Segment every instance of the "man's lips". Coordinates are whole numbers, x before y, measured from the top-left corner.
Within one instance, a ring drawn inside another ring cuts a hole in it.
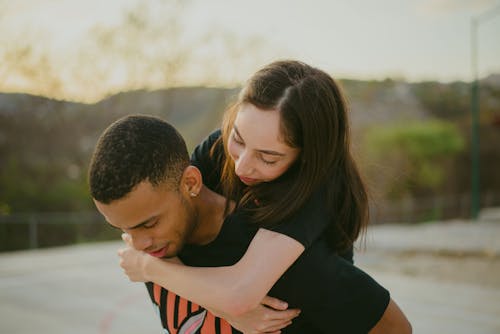
[[[167,246],[153,252],[147,252],[149,255],[160,258],[164,257],[166,255],[168,248],[168,246]]]

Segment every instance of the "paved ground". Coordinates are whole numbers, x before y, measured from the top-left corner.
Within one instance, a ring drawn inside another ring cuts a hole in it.
[[[447,333],[452,334],[479,333],[500,334],[500,222],[479,222],[471,223],[457,221],[438,224],[430,224],[407,226],[390,225],[376,226],[369,231],[364,251],[356,253],[355,262],[391,291],[392,295],[408,316],[414,328],[414,333]]]
[[[142,284],[129,282],[123,275],[118,265],[116,253],[119,243],[116,242],[58,248],[47,250],[20,252],[0,255],[0,333],[11,334],[41,333],[46,334],[104,334],[161,333],[160,326],[152,307],[146,298],[146,290]]]
[[[467,223],[463,222],[410,226],[386,225],[372,227],[366,239],[365,250],[357,252],[355,258],[357,264],[390,290],[393,297],[407,314],[414,327],[414,333],[465,334],[500,333],[500,222]],[[119,243],[113,242],[42,250],[0,254],[0,333],[12,334],[31,333],[70,334],[161,333],[158,320],[147,298],[145,289],[142,284],[128,282],[118,266],[116,253]]]

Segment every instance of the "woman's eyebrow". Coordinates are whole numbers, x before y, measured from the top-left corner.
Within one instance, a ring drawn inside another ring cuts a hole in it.
[[[286,154],[275,151],[262,149],[257,149],[256,151],[263,154],[278,156],[286,156],[284,155]],[[235,132],[242,141],[245,142],[245,141],[242,137],[236,125],[233,125],[233,128]]]
[[[259,152],[267,155],[280,156],[285,156],[285,154],[283,153],[278,152],[269,150],[256,150]]]
[[[244,141],[236,125],[233,125],[233,128],[236,133],[241,140]]]

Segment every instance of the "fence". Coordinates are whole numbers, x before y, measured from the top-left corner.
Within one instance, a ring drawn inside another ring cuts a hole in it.
[[[16,250],[29,248],[32,249],[43,247],[57,246],[89,241],[107,240],[115,238],[119,233],[104,222],[104,220],[98,212],[91,211],[89,212],[69,212],[47,213],[22,213],[7,215],[0,215],[0,251]]]
[[[83,242],[118,239],[120,232],[110,227],[97,211],[85,212],[36,213],[0,215],[0,251],[6,251],[22,249],[56,246]],[[440,196],[417,199],[407,198],[396,201],[374,201],[370,208],[373,223],[412,223],[470,217],[470,193],[452,196]],[[481,208],[500,206],[500,194],[494,193],[487,193],[482,196]]]
[[[469,219],[471,215],[471,194],[466,193],[462,194],[449,196],[438,196],[423,198],[407,198],[391,201],[385,200],[377,201],[373,201],[370,207],[370,214],[374,223],[415,223],[427,221],[431,221],[446,220],[458,218]],[[481,199],[481,208],[500,206],[500,194],[491,192],[484,194]]]

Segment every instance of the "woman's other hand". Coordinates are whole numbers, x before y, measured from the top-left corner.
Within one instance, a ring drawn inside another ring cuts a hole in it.
[[[222,317],[228,321],[231,326],[246,334],[258,334],[262,333],[273,334],[281,333],[281,330],[291,324],[293,319],[300,314],[300,310],[296,309],[287,309],[288,304],[278,299],[272,297],[266,296],[256,308],[238,316],[230,316],[222,314],[215,314],[218,316]]]

